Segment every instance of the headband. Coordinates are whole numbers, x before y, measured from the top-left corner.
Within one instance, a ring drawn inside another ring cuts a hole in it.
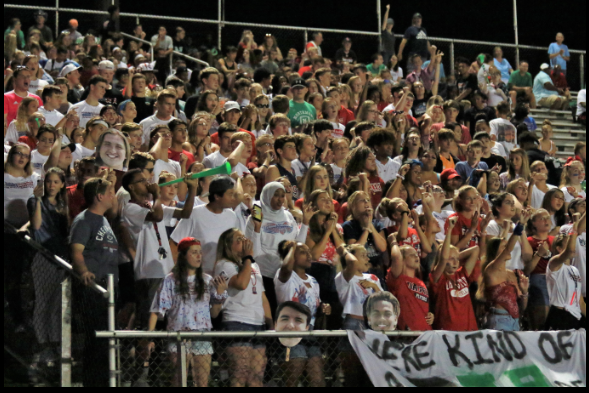
[[[108,129],[110,128],[110,125],[103,120],[101,119],[99,120],[95,120],[90,126],[92,127],[96,125],[102,125]]]
[[[188,237],[181,240],[178,245],[178,251],[181,252],[186,252],[190,247],[195,246],[200,246],[202,242],[194,238],[190,238]]]

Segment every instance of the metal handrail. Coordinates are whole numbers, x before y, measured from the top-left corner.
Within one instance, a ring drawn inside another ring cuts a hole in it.
[[[118,32],[118,34],[122,35],[122,36],[139,42],[144,43],[150,46],[151,61],[155,61],[154,56],[154,48],[153,44],[149,41],[142,39],[127,33],[122,32]],[[133,63],[134,59],[128,59]]]
[[[250,27],[274,28],[279,29],[301,31],[317,31],[329,33],[357,34],[362,35],[379,36],[378,32],[357,31],[353,30],[328,29],[311,27],[289,26],[282,25],[262,24],[239,22],[235,22],[192,18],[130,13],[121,12],[120,15],[126,17],[132,17],[150,19],[155,19],[181,21],[197,23],[216,24]],[[4,8],[35,9],[41,9],[51,11],[76,12],[81,13],[108,15],[108,12],[104,11],[87,10],[81,9],[54,7],[44,7],[13,4],[4,4]],[[459,39],[454,39],[430,36],[429,39],[434,41],[480,45],[490,45],[517,48],[518,45],[509,43],[478,41]],[[532,46],[519,44],[519,48],[522,49],[547,50],[547,47]],[[586,50],[581,50],[569,49],[569,53],[580,54],[586,54]],[[399,38],[403,38],[403,34],[394,35]]]
[[[67,271],[67,272],[81,281],[81,277],[73,270],[73,266],[69,263],[60,257],[55,255],[50,252],[37,242],[32,239],[29,235],[24,235],[22,238],[23,241],[36,250],[41,253],[49,260],[63,269]],[[88,287],[105,297],[106,299],[109,295],[108,291],[100,286],[93,282]],[[5,221],[4,226],[10,233],[17,234],[17,229],[13,225]]]
[[[347,337],[349,333],[345,330],[332,331],[322,330],[317,330],[309,332],[277,332],[273,331],[259,332],[158,332],[136,331],[96,331],[96,338],[135,339],[147,338],[166,339],[174,339],[215,338],[290,338],[321,337]],[[393,331],[383,333],[391,337],[420,337],[425,332],[410,331]]]

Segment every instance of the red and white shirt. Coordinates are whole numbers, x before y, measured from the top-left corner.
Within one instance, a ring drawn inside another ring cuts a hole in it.
[[[468,276],[464,267],[460,267],[454,275],[450,277],[444,274],[436,284],[433,278],[433,274],[430,274],[430,281],[432,293],[435,305],[435,315],[434,330],[461,331],[477,331],[478,328],[470,295],[469,286],[473,281],[474,275]]]
[[[401,308],[401,312],[398,323],[398,330],[403,331],[431,331],[432,327],[426,323],[426,319],[429,309],[429,292],[423,281],[417,278],[412,278],[405,275],[401,275],[396,278],[389,269],[386,279],[387,286],[390,292],[399,300]]]

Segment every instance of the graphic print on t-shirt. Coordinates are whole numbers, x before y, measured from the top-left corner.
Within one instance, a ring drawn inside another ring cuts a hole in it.
[[[421,286],[409,281],[406,282],[406,283],[409,290],[414,293],[416,299],[425,303],[429,303],[429,294],[427,288]]]
[[[283,235],[292,233],[294,229],[293,225],[291,223],[287,222],[277,223],[272,222],[265,224],[262,228],[264,233],[275,235],[279,234]]]
[[[116,239],[114,234],[110,226],[105,225],[101,227],[96,236],[96,241],[102,243],[103,250],[107,250],[111,253],[117,252],[118,248]]]
[[[469,296],[470,292],[469,291],[469,285],[468,281],[466,277],[460,277],[456,282],[457,288],[455,288],[453,283],[449,280],[446,285],[446,290],[450,291],[451,296],[455,298],[463,298]]]

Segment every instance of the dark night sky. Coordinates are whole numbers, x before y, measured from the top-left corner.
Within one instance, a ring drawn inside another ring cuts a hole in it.
[[[512,0],[480,0],[476,1],[456,0],[444,1],[422,0],[395,2],[391,0],[392,14],[396,21],[395,32],[402,33],[408,26],[414,12],[421,12],[424,16],[424,24],[430,36],[514,43]],[[292,2],[267,0],[226,0],[226,19],[232,21],[329,28],[376,31],[377,26],[376,9],[376,0],[346,1],[320,0],[297,0]],[[550,7],[548,1],[518,0],[518,6],[521,44],[545,46],[552,42],[557,31],[562,31],[566,36],[567,43],[571,49],[586,49],[586,0],[558,0],[558,6]],[[145,0],[120,0],[122,11],[210,19],[217,19],[217,1],[187,0],[174,2]],[[60,5],[64,7],[95,9],[104,3],[111,3],[105,0],[60,0]],[[55,5],[55,0],[8,0],[9,3],[44,5]],[[183,5],[162,10],[166,4],[181,4]],[[382,0],[383,14],[385,5],[390,1]],[[5,13],[5,24],[9,16]],[[73,17],[69,14],[63,17]]]

